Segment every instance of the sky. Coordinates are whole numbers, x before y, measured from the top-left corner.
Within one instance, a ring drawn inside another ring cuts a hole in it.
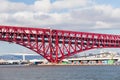
[[[51,27],[53,29],[72,30],[75,31],[89,32],[104,33],[111,34],[115,34],[120,35],[120,4],[119,6],[120,0],[0,0],[0,25],[20,26],[25,27],[32,27],[43,28],[47,28]],[[28,52],[32,53],[32,51],[22,47],[15,44],[10,44],[6,42],[2,42],[1,40],[0,45],[0,53],[23,52]],[[16,48],[17,46],[17,50]]]

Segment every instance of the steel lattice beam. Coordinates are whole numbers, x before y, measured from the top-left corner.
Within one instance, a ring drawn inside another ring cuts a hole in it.
[[[0,26],[0,40],[14,43],[18,44],[22,46],[24,46],[32,50],[41,55],[45,58],[50,62],[57,63],[61,61],[65,58],[78,53],[84,51],[96,48],[119,48],[120,46],[120,37],[119,35],[101,34],[94,33],[80,32],[69,31],[61,30],[54,30],[38,28],[30,28],[20,27],[4,26]]]

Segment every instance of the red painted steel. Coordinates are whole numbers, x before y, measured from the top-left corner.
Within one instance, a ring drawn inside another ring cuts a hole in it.
[[[84,51],[96,48],[119,48],[120,46],[120,37],[119,35],[101,34],[94,33],[80,32],[69,31],[61,30],[56,30],[37,28],[30,28],[20,27],[4,26],[0,26],[0,40],[10,42],[15,43],[28,48],[43,56],[45,58],[50,62],[57,63],[61,61],[65,58],[81,52]]]

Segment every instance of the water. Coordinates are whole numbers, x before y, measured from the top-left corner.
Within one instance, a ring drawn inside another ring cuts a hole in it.
[[[120,80],[120,66],[0,66],[0,80]]]

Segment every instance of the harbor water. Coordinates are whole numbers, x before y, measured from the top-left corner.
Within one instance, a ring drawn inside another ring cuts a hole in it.
[[[0,68],[0,80],[120,80],[120,66],[104,66],[106,65],[102,66],[53,66],[55,65],[51,66],[19,66],[1,65]]]

